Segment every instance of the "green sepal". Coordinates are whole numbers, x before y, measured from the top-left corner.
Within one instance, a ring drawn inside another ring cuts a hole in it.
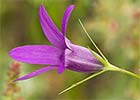
[[[109,61],[107,59],[98,47],[95,42],[94,42],[89,34],[83,24],[79,18],[78,20],[82,28],[91,42],[93,45],[97,50],[102,57],[107,63]]]
[[[59,95],[64,93],[79,85],[93,78],[94,77],[95,77],[107,71],[105,70],[101,70],[103,71],[100,71],[91,75],[88,77],[76,83],[65,89],[61,92],[60,91]]]
[[[99,55],[94,51],[88,47],[88,48],[95,58],[104,65],[108,64],[107,63],[107,61],[106,61]]]

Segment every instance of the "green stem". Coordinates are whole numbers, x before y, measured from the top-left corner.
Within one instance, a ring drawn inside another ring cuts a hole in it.
[[[108,66],[104,67],[106,68],[106,70],[116,71],[124,73],[137,78],[140,79],[140,76],[137,75],[131,72],[124,69],[122,69],[113,65],[108,63]]]
[[[95,73],[88,77],[72,85],[61,92],[60,91],[59,95],[64,93],[77,86],[90,79],[101,74],[105,72],[107,70],[102,70],[102,71]]]

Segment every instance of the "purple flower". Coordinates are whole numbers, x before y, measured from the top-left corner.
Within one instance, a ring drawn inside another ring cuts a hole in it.
[[[52,43],[53,46],[41,45],[31,45],[23,46],[12,49],[9,53],[9,55],[14,59],[23,62],[31,64],[44,64],[48,66],[41,68],[22,77],[17,79],[18,80],[23,80],[28,79],[35,76],[40,74],[49,70],[57,69],[58,71],[58,73],[62,73],[65,69],[73,70],[74,71],[81,72],[92,73],[100,70],[104,67],[103,66],[92,54],[87,48],[76,45],[71,43],[70,40],[65,37],[68,20],[71,13],[74,8],[74,5],[72,5],[68,6],[68,7],[64,13],[63,19],[62,20],[61,31],[56,27],[52,20],[49,16],[44,7],[41,5],[39,9],[39,13],[40,21],[42,28],[43,31],[48,40]]]

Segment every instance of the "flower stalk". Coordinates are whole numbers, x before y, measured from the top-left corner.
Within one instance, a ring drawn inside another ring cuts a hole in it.
[[[115,71],[119,72],[130,75],[131,76],[135,77],[139,79],[140,79],[140,76],[137,75],[131,72],[124,69],[122,69],[113,65],[109,63],[108,62],[108,66],[105,67],[107,71]]]

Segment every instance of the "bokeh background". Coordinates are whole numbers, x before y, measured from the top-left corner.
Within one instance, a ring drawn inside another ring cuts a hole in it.
[[[30,44],[45,44],[50,45],[50,44],[43,34],[39,21],[38,12],[38,8],[42,3],[59,29],[61,25],[61,20],[64,11],[68,5],[73,4],[76,6],[70,18],[67,30],[67,36],[73,43],[84,46],[89,46],[96,51],[79,24],[78,18],[80,18],[96,43],[99,47],[104,53],[110,62],[120,67],[131,71],[140,75],[140,10],[140,0],[0,0],[0,95],[1,93],[0,100],[140,100],[140,81],[132,77],[121,73],[115,72],[107,72],[77,87],[62,95],[58,95],[62,90],[74,83],[90,75],[71,71],[67,70],[62,74],[57,74],[57,71],[50,71],[48,72],[28,80],[14,83],[15,85],[9,86],[9,81],[13,79],[8,74],[10,70],[9,68],[14,60],[9,57],[8,52],[13,48],[19,46]],[[21,76],[42,67],[41,65],[32,65],[23,63],[19,63],[20,67],[19,71],[21,74],[13,77]],[[18,87],[19,91],[11,91],[13,87],[13,88]],[[10,89],[7,90],[8,86]],[[12,95],[14,97],[9,97]],[[11,99],[16,98],[18,99]]]

